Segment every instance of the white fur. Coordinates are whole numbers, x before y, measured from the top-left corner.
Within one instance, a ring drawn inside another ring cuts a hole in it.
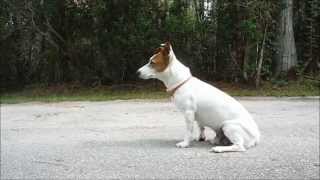
[[[217,152],[240,151],[245,151],[246,149],[255,145],[259,142],[260,137],[260,133],[256,124],[251,116],[245,108],[240,103],[230,96],[216,88],[202,81],[197,78],[193,77],[175,91],[173,96],[173,100],[178,109],[184,114],[186,125],[186,132],[183,141],[176,143],[177,147],[185,148],[190,146],[193,139],[193,136],[192,138],[194,121],[196,121],[200,129],[200,136],[203,137],[204,135],[203,131],[204,127],[208,127],[217,132],[222,132],[229,140],[232,144],[228,146],[215,146],[209,151]],[[175,56],[172,48],[170,48],[169,59],[170,62],[167,68],[162,72],[158,72],[153,69],[149,62],[138,70],[140,77],[144,79],[155,78],[161,80],[168,89],[174,88],[186,80],[191,76],[190,70],[179,61]],[[215,142],[219,141],[218,136],[216,136]]]

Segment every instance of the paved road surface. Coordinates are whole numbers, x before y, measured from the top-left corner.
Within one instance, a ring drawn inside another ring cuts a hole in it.
[[[247,178],[262,179],[319,179],[319,99],[301,99],[252,98],[240,100],[253,115],[262,132],[262,140],[258,146],[243,153],[209,153],[210,146],[209,142],[195,143],[192,148],[178,149],[174,146],[183,137],[184,127],[183,117],[169,101],[131,101],[87,102],[37,103],[30,103],[11,105],[2,105],[1,110],[1,179],[26,179],[45,178],[58,179],[77,178],[86,179],[133,178],[140,179],[144,178],[171,179],[181,178],[196,179],[210,178],[219,179],[242,179]],[[208,137],[213,137],[213,132],[206,130]]]

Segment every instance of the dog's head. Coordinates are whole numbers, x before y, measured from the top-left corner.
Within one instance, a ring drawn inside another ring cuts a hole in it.
[[[144,79],[157,78],[167,69],[170,63],[170,57],[172,50],[171,44],[168,42],[167,42],[163,44],[162,43],[160,47],[156,49],[154,53],[149,60],[148,63],[141,67],[137,72],[140,78]]]

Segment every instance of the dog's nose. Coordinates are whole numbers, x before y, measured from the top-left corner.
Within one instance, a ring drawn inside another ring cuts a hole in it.
[[[138,76],[140,76],[140,71],[138,69],[136,72],[137,77]]]

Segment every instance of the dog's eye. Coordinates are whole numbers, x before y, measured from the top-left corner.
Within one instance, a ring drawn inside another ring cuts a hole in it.
[[[154,61],[150,61],[150,64],[153,65],[156,63]]]

